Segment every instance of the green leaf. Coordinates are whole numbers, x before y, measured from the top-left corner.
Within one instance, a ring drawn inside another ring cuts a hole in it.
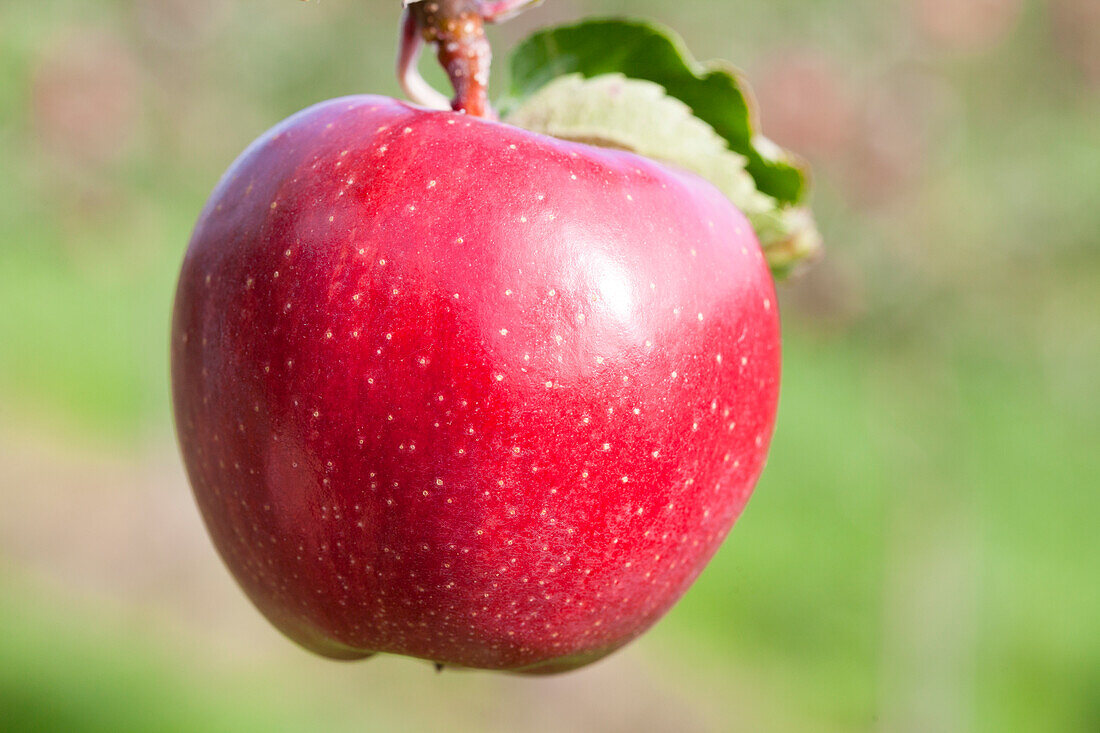
[[[723,139],[707,124],[693,115],[685,104],[667,95],[662,87],[652,82],[629,79],[620,74],[608,74],[587,79],[578,74],[571,74],[554,80],[537,92],[506,119],[510,124],[560,138],[631,151],[644,156],[668,161],[707,178],[721,190],[744,212],[769,210],[775,207],[775,200],[758,192],[753,179],[745,169],[746,158],[728,149]]]
[[[769,263],[777,277],[787,274],[794,264],[817,252],[821,240],[807,209],[781,205],[775,198],[760,192],[746,168],[746,157],[729,149],[724,139],[682,102],[670,96],[657,83],[627,78],[620,74],[607,74],[587,79],[579,74],[569,74],[549,82],[510,114],[507,119],[510,124],[559,138],[634,152],[647,157],[671,163],[706,178],[718,188],[750,219]]]
[[[748,88],[733,68],[720,62],[702,65],[695,60],[674,31],[653,23],[632,20],[600,19],[540,31],[521,43],[513,52],[510,60],[511,84],[509,96],[500,106],[507,112],[560,76],[577,73],[587,78],[615,73],[634,79],[651,81],[663,87],[667,94],[686,104],[698,118],[712,127],[725,141],[729,149],[743,155],[758,190],[784,204],[798,204],[806,198],[807,176],[795,159],[756,132],[754,101]]]

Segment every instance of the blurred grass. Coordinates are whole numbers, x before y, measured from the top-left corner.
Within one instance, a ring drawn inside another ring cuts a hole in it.
[[[986,4],[1021,16],[992,43],[948,47],[917,20],[924,0],[885,2],[568,2],[560,0],[494,31],[499,55],[528,28],[557,19],[629,10],[679,27],[700,57],[726,56],[762,81],[763,116],[813,159],[829,258],[807,277],[784,288],[785,385],[770,465],[749,508],[706,573],[665,622],[637,644],[670,686],[715,714],[715,729],[1100,731],[1100,493],[1100,249],[1100,94],[1048,17],[1087,0]],[[0,398],[6,430],[42,436],[62,455],[85,448],[137,457],[169,442],[166,332],[175,275],[194,218],[218,175],[242,147],[276,120],[322,98],[361,91],[396,94],[391,72],[397,3],[336,0],[320,3],[41,0],[0,5]],[[146,609],[119,609],[22,580],[49,571],[20,567],[0,576],[0,715],[11,730],[270,730],[363,729],[365,707],[377,712],[376,730],[393,730],[415,705],[374,692],[329,691],[292,655],[263,670],[193,657],[160,636]],[[775,90],[799,81],[793,55],[840,75],[837,88],[804,107]],[[74,120],[63,104],[91,82],[65,83],[81,69],[102,80],[85,118]],[[460,685],[489,710],[499,687],[478,675]],[[795,124],[806,116],[843,121],[831,138]],[[725,698],[743,701],[757,726],[725,717],[737,707]],[[297,703],[291,691],[327,704]]]
[[[0,598],[0,622],[6,630],[0,643],[0,653],[8,662],[0,667],[0,707],[6,731],[112,731],[131,730],[185,731],[208,730],[230,731],[286,729],[288,725],[304,731],[317,720],[285,703],[273,708],[268,700],[223,686],[224,680],[203,680],[147,635],[120,628],[116,616],[85,608],[78,615],[41,604],[26,604],[27,587],[8,581]]]

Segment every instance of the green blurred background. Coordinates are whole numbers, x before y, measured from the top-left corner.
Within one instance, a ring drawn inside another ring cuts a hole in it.
[[[318,660],[286,642],[251,608],[219,564],[194,508],[173,444],[167,390],[167,328],[175,275],[197,212],[221,172],[251,139],[288,114],[323,98],[368,91],[392,95],[398,0],[9,0],[0,7],[0,724],[3,730],[149,731],[1099,731],[1100,723],[1100,17],[1097,0],[555,0],[492,32],[498,57],[534,27],[592,14],[634,13],[679,28],[699,58],[724,57],[744,68],[757,88],[766,132],[811,160],[828,257],[803,279],[781,286],[785,325],[785,390],[770,464],[746,513],[700,582],[654,631],[607,661],[571,675],[536,681],[479,673],[433,673],[428,665],[391,657],[350,665]]]

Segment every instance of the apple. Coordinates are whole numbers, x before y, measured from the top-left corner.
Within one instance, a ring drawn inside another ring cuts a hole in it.
[[[175,416],[183,457],[199,508],[219,553],[248,596],[277,628],[306,648],[337,659],[392,652],[456,666],[541,673],[571,669],[600,658],[636,637],[667,611],[697,577],[741,512],[763,467],[777,407],[781,337],[772,279],[748,220],[715,188],[699,177],[626,152],[567,142],[454,112],[427,110],[383,97],[358,96],[324,102],[293,116],[259,138],[225,174],[200,217],[184,261],[175,303],[171,347]]]
[[[417,106],[373,95],[329,100],[287,119],[257,140],[227,171],[202,212],[184,260],[174,307],[171,352],[175,418],[182,454],[201,514],[222,559],[258,609],[289,638],[326,657],[353,659],[380,653],[408,655],[443,665],[540,674],[569,670],[597,660],[637,637],[669,609],[702,571],[743,509],[765,462],[779,395],[780,333],[772,274],[749,219],[716,186],[694,174],[632,153],[550,137],[496,121],[485,89],[491,53],[482,27],[535,3],[530,0],[409,0],[402,24],[397,76]],[[433,44],[457,94],[450,102],[420,78],[416,61],[425,42]],[[778,210],[762,219],[784,270],[790,243],[809,241]],[[734,116],[745,113],[744,98],[731,75],[722,93]],[[605,32],[654,44],[654,28],[627,25]],[[670,39],[664,61],[693,74]]]

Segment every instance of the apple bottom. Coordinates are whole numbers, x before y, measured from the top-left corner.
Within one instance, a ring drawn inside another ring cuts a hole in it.
[[[597,661],[625,646],[639,636],[659,619],[655,618],[643,627],[638,628],[629,638],[622,639],[601,649],[581,652],[561,656],[560,649],[545,648],[541,653],[546,659],[521,666],[491,666],[484,664],[469,666],[451,661],[445,662],[439,660],[434,652],[422,655],[412,654],[405,647],[389,652],[397,655],[418,657],[433,663],[440,669],[487,669],[525,675],[549,675],[572,671]],[[288,620],[266,612],[261,605],[257,605],[269,621],[289,639],[307,650],[335,661],[357,661],[367,659],[384,652],[358,649],[333,640],[323,631],[306,627],[300,620]]]

